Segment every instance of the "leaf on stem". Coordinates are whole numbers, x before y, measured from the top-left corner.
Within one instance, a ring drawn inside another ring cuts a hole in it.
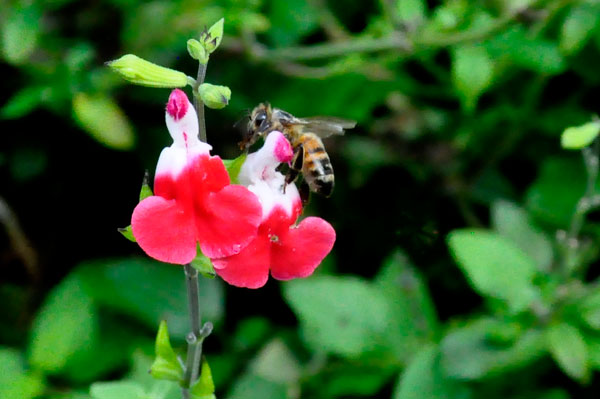
[[[594,121],[579,126],[569,127],[564,130],[561,136],[561,146],[565,149],[573,149],[577,150],[585,148],[594,141],[600,132],[600,121]]]
[[[155,343],[155,349],[156,357],[150,369],[150,374],[155,378],[182,382],[184,373],[182,365],[180,364],[176,354],[173,349],[170,342],[167,325],[166,321],[162,320],[160,324]]]
[[[583,382],[588,380],[590,376],[588,357],[588,349],[585,341],[579,330],[573,326],[565,322],[552,325],[547,331],[546,336],[549,349],[552,355],[562,370],[571,377]]]
[[[212,376],[212,372],[206,359],[203,357],[201,369],[200,377],[196,383],[190,388],[190,399],[215,399],[214,390],[215,392],[215,387]]]
[[[201,274],[205,277],[212,279],[216,277],[216,273],[213,265],[210,259],[203,254],[199,246],[197,248],[197,254],[190,264],[195,269]]]

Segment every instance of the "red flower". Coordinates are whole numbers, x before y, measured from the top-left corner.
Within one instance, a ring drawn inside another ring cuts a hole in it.
[[[215,258],[237,254],[255,238],[261,219],[261,206],[255,195],[243,186],[231,185],[227,172],[220,157],[208,154],[211,146],[199,140],[197,114],[183,91],[176,89],[171,93],[166,109],[166,123],[174,143],[162,150],[156,169],[154,189],[155,195],[142,200],[134,210],[132,217],[132,232],[141,248],[151,257],[167,263],[184,264],[191,262],[197,256],[197,244],[206,256]]]
[[[329,223],[319,217],[308,217],[295,226],[294,225],[302,210],[300,196],[294,184],[286,185],[285,194],[283,188],[285,184],[284,176],[274,169],[282,162],[289,162],[293,154],[290,144],[280,132],[273,132],[268,135],[264,146],[257,152],[249,155],[239,174],[240,182],[257,195],[263,208],[263,220],[259,228],[257,237],[239,254],[212,260],[216,271],[226,282],[239,287],[258,288],[265,284],[271,271],[272,277],[281,280],[310,276],[332,248],[335,240],[335,231]]]

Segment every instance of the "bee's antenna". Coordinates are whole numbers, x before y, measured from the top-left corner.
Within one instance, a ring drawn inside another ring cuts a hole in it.
[[[249,118],[249,115],[244,115],[234,123],[233,127],[237,129],[243,121]]]

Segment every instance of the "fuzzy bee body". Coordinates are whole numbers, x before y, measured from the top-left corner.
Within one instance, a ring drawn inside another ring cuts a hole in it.
[[[241,148],[246,149],[256,141],[259,137],[263,137],[273,131],[281,131],[289,141],[293,148],[295,155],[286,178],[287,183],[293,182],[297,176],[301,172],[310,190],[319,194],[329,197],[332,193],[335,181],[332,164],[321,139],[335,134],[342,135],[345,129],[353,128],[356,122],[330,117],[297,118],[285,111],[272,107],[268,104],[261,103],[252,111],[246,135],[240,144]]]

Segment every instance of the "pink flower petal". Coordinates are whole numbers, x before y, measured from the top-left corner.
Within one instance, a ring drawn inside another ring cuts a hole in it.
[[[191,215],[183,210],[175,200],[168,200],[158,196],[151,196],[140,202],[134,210],[131,221],[133,234],[141,248],[151,257],[165,263],[184,264],[191,262],[196,257],[196,233]]]
[[[279,237],[278,241],[272,243],[271,248],[271,273],[274,278],[281,280],[288,280],[293,278],[306,277],[312,274],[316,268],[330,251],[332,249],[336,236],[335,231],[331,225],[323,219],[315,217],[308,217],[301,222],[297,227],[290,228],[288,233]]]
[[[237,255],[219,259],[214,259],[213,263],[216,273],[228,283],[237,287],[254,288],[260,288],[267,282],[269,274],[270,248],[270,243],[267,237],[262,235],[257,237]]]
[[[202,203],[202,208],[196,208],[196,225],[198,233],[198,239],[203,254],[211,258],[219,258],[237,254],[252,241],[256,235],[262,216],[262,208],[255,195],[243,186],[235,185],[228,185],[218,192],[209,194]]]

